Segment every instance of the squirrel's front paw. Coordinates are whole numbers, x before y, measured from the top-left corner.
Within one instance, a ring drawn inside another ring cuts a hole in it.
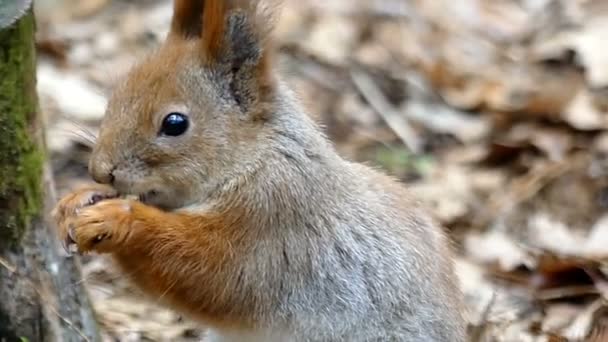
[[[59,231],[59,235],[64,243],[64,247],[69,253],[69,246],[65,244],[68,240],[68,222],[78,215],[80,210],[88,206],[94,205],[103,200],[118,197],[117,191],[109,186],[96,184],[84,187],[70,193],[61,199],[57,204],[52,213],[53,218],[57,224]]]
[[[108,199],[100,202],[94,205],[87,206],[80,209],[76,214],[64,222],[64,236],[62,237],[69,252],[75,249],[80,253],[86,253],[92,251],[107,253],[116,250],[126,239],[130,231],[130,225],[132,201],[121,199]]]
[[[55,219],[57,223],[61,223],[70,217],[76,215],[78,210],[87,206],[93,205],[103,200],[118,197],[118,193],[112,187],[105,185],[96,184],[84,187],[70,193],[61,199],[57,204],[52,213],[53,218]]]

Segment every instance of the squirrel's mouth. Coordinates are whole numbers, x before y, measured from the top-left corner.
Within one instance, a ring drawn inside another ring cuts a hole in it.
[[[157,208],[162,210],[166,210],[170,211],[176,208],[174,201],[169,194],[155,190],[151,190],[144,193],[138,194],[139,201],[147,205],[153,206]]]
[[[139,200],[144,203],[147,204],[153,204],[156,198],[157,199],[159,194],[158,191],[154,190],[151,190],[145,193],[139,194]]]

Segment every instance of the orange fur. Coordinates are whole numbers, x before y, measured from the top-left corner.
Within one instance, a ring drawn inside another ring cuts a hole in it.
[[[68,240],[68,230],[73,229],[73,239],[80,253],[99,252],[112,254],[125,273],[132,276],[135,283],[154,298],[161,299],[180,309],[216,326],[227,326],[244,329],[254,323],[249,321],[253,308],[252,297],[235,289],[238,285],[233,271],[221,271],[238,269],[243,262],[241,253],[235,253],[236,250],[246,250],[247,239],[240,230],[239,213],[234,211],[220,215],[195,215],[165,212],[137,201],[124,199],[108,199],[94,205],[86,205],[93,193],[104,194],[110,191],[106,186],[99,185],[84,188],[73,192],[60,201],[55,212],[61,239]],[[191,288],[197,288],[196,294],[191,292]],[[194,284],[206,284],[201,287]]]
[[[196,37],[200,35],[202,28],[202,12],[205,5],[205,0],[174,0],[174,13],[171,24],[170,37],[174,38],[178,37],[183,38],[191,37]]]
[[[169,38],[173,40],[180,39],[200,39],[200,47],[201,57],[207,62],[214,62],[222,52],[225,32],[225,23],[229,6],[225,0],[176,0],[174,4],[174,15],[172,20]]]
[[[206,0],[203,12],[203,23],[204,29],[202,33],[202,50],[203,56],[207,58],[207,60],[215,60],[222,53],[222,44],[224,40],[225,26],[225,21],[228,7],[225,0]]]

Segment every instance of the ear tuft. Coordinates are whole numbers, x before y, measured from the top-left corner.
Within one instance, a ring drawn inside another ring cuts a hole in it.
[[[274,26],[274,20],[279,16],[275,13],[278,8],[281,0],[174,0],[174,12],[169,35],[169,39],[194,39],[201,40],[202,56],[215,59],[231,47],[225,47],[226,40],[238,40],[238,38],[229,36],[235,33],[247,31],[250,36],[260,46],[265,45],[270,32]],[[236,14],[240,16],[241,23],[236,23],[234,19],[230,21],[230,16]],[[241,27],[226,27],[235,24]],[[229,29],[233,33],[226,33]]]
[[[225,33],[225,26],[227,13],[231,6],[225,2],[230,2],[232,1],[224,0],[205,0],[204,3],[202,23],[203,23],[202,34],[202,49],[203,55],[208,60],[216,60],[222,52]]]
[[[169,36],[171,38],[176,38],[191,39],[200,37],[202,30],[202,15],[205,1],[201,0],[174,0],[174,9]]]
[[[231,6],[232,1],[228,0],[174,0],[174,10],[169,37],[171,39],[199,39],[203,41],[201,47],[205,57],[214,58],[218,56],[222,48],[227,13]]]

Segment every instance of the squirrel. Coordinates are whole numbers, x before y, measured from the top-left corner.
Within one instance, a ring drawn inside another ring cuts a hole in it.
[[[271,30],[278,6],[263,1],[175,0],[170,30],[161,47],[133,68],[112,92],[90,160],[89,171],[95,183],[64,196],[53,211],[61,241],[81,253],[109,254],[143,292],[209,327],[209,341],[441,341],[458,342],[466,339],[462,297],[453,269],[449,241],[439,225],[401,183],[373,168],[341,158],[318,124],[300,107],[297,98],[274,69]]]

